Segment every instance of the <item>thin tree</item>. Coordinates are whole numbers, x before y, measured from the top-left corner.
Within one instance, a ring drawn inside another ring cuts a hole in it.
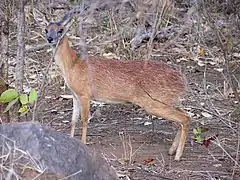
[[[9,26],[11,15],[11,11],[13,4],[10,3],[6,0],[1,2],[0,9],[1,18],[0,19],[1,20],[0,29],[1,44],[0,46],[1,50],[0,57],[0,94],[7,89],[8,81],[8,63],[9,43]],[[0,104],[0,114],[1,112],[0,121],[3,122],[8,122],[10,121],[8,113],[3,113],[3,112],[6,107],[6,105],[2,104]]]
[[[17,42],[18,46],[17,51],[17,56],[16,61],[17,61],[16,65],[15,76],[15,85],[18,92],[22,93],[23,91],[24,70],[25,48],[25,39],[24,41],[25,33],[25,16],[24,11],[25,1],[21,0],[18,2],[17,15],[17,20],[18,18],[17,25]]]

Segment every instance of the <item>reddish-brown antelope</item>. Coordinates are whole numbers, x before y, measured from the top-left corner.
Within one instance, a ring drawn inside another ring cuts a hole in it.
[[[181,95],[185,92],[186,84],[184,76],[179,72],[170,67],[164,63],[151,61],[136,61],[138,60],[125,61],[110,59],[103,59],[96,57],[89,57],[88,60],[82,59],[79,58],[69,44],[67,35],[63,34],[66,30],[66,26],[71,16],[67,13],[60,21],[48,23],[44,17],[39,18],[47,23],[45,28],[46,38],[48,42],[56,47],[55,61],[61,70],[66,83],[73,93],[73,109],[71,129],[71,134],[72,138],[74,135],[76,123],[79,118],[79,113],[81,109],[82,131],[82,142],[86,144],[87,128],[87,124],[90,106],[90,100],[96,100],[110,102],[120,102],[118,103],[130,102],[141,107],[151,114],[177,122],[181,125],[177,133],[169,152],[170,156],[176,153],[175,160],[180,160],[185,144],[189,128],[190,119],[187,113],[175,107],[176,103]],[[38,17],[43,15],[40,13],[35,17],[39,23]]]

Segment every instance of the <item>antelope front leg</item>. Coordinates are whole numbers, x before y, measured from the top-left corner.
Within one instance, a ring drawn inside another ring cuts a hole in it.
[[[73,137],[74,137],[75,130],[77,121],[79,120],[80,108],[79,102],[76,95],[74,93],[73,96],[73,108],[72,117],[71,128],[71,132],[70,136]]]
[[[90,99],[85,97],[79,97],[79,100],[81,104],[81,112],[82,128],[82,143],[86,144],[87,134],[87,126],[89,113],[90,107]]]

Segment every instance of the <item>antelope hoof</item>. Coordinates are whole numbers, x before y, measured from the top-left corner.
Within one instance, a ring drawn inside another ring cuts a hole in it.
[[[175,154],[176,154],[176,148],[175,147],[171,147],[169,150],[168,154],[171,156]]]
[[[176,161],[180,161],[180,156],[178,156],[176,155],[174,159]]]

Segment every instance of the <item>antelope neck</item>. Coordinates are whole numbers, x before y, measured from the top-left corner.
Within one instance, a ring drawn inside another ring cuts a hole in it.
[[[57,51],[55,55],[55,60],[56,64],[60,67],[61,71],[65,74],[65,70],[68,68],[71,68],[72,64],[73,65],[77,58],[76,52],[71,48],[68,41],[68,37],[66,36],[64,36],[61,40],[58,47],[57,46]]]

